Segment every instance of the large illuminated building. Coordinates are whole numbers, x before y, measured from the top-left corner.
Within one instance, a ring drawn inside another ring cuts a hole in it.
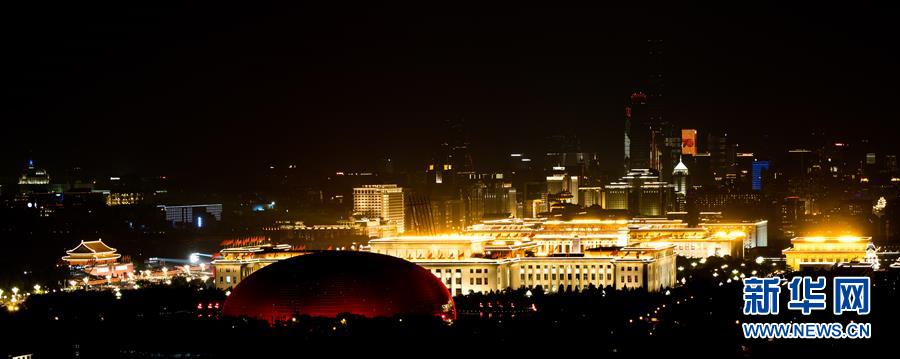
[[[310,253],[309,251],[296,250],[289,245],[278,245],[266,244],[263,245],[236,247],[222,249],[212,262],[215,284],[218,289],[225,290],[232,288],[248,276],[256,271],[273,263],[289,258]]]
[[[266,321],[271,324],[294,321],[303,316],[333,318],[345,314],[358,315],[370,318],[415,317],[435,317],[449,323],[456,319],[454,302],[447,288],[428,271],[407,261],[389,256],[363,252],[343,251],[327,251],[291,258],[265,267],[236,286],[224,304],[223,315],[231,317],[247,317]]]
[[[535,252],[541,247],[529,238],[513,239],[496,239],[488,236],[466,235],[449,235],[443,236],[381,238],[370,241],[370,251],[406,259],[431,271],[455,295],[502,290],[507,288],[540,287],[553,291],[562,288],[579,290],[590,287],[639,288],[655,291],[675,284],[675,255],[672,245],[659,243],[655,244],[629,247],[601,247],[583,250],[580,246],[580,238],[574,237],[572,244],[566,247],[567,252],[541,256]]]
[[[27,167],[18,180],[19,189],[21,193],[44,192],[48,192],[50,185],[50,176],[44,169],[36,168],[33,161],[29,159]]]
[[[716,223],[694,228],[682,221],[659,218],[557,220],[511,218],[485,221],[468,227],[461,234],[447,235],[389,236],[370,240],[366,249],[372,252],[406,259],[431,270],[455,295],[512,288],[541,286],[550,291],[560,287],[580,289],[593,285],[647,289],[651,291],[674,284],[674,256],[679,255],[694,258],[721,256],[742,257],[746,237],[765,237],[765,221],[741,223]],[[231,288],[256,270],[283,259],[309,253],[284,245],[225,248],[212,263],[215,270],[216,286],[221,289]]]
[[[856,262],[863,262],[877,265],[877,259],[871,237],[844,236],[832,237],[814,236],[816,237],[796,237],[791,240],[792,247],[783,250],[787,266],[794,270],[813,269],[829,269],[838,264]]]
[[[565,221],[508,219],[482,222],[457,235],[380,238],[369,242],[371,251],[400,257],[415,262],[433,271],[454,294],[539,286],[555,290],[559,287],[583,288],[591,285],[636,288],[658,289],[672,284],[674,280],[674,255],[680,255],[697,258],[711,256],[742,257],[747,232],[760,237],[759,231],[765,231],[764,222],[720,224],[717,229],[733,229],[726,233],[714,232],[705,227],[691,228],[683,221],[655,218],[637,218],[633,219],[606,220],[594,219]]]
[[[101,239],[94,241],[82,241],[74,248],[66,251],[66,255],[61,259],[68,264],[71,269],[79,270],[91,275],[96,276],[115,278],[126,276],[133,272],[133,265],[129,262],[121,262],[121,255],[116,253],[116,249],[107,246]]]
[[[353,189],[353,215],[361,218],[378,219],[383,220],[396,227],[396,233],[403,233],[405,229],[404,196],[403,189],[394,184],[381,184],[377,185],[366,185],[359,187]]]

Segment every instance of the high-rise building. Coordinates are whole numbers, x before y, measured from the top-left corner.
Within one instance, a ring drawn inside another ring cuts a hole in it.
[[[574,175],[570,175],[568,178],[568,186],[567,190],[572,196],[571,204],[579,205],[579,176]]]
[[[604,209],[625,210],[629,210],[631,187],[629,184],[622,182],[614,182],[604,186],[604,192],[606,200]]]
[[[605,207],[605,199],[603,189],[602,187],[597,186],[595,187],[580,187],[578,192],[579,194],[579,204],[584,207],[599,206],[602,208]]]
[[[752,178],[751,186],[752,190],[757,191],[762,190],[763,186],[763,179],[765,172],[769,170],[769,161],[761,161],[757,160],[752,163],[752,169],[751,180]]]
[[[165,215],[166,220],[174,225],[181,225],[190,224],[202,229],[208,223],[215,221],[221,221],[222,217],[222,204],[198,204],[196,205],[159,205],[157,206]]]
[[[686,165],[680,160],[675,167],[672,174],[673,178],[673,183],[675,187],[675,192],[686,196],[687,192],[689,171]]]
[[[654,181],[652,182],[644,182],[640,187],[639,191],[640,195],[638,205],[639,211],[639,215],[644,216],[664,216],[669,208],[671,191],[672,187],[665,182]]]
[[[395,184],[378,184],[374,185],[365,185],[361,187],[354,188],[353,195],[353,215],[370,218],[379,218],[386,221],[390,224],[396,225],[398,233],[403,233],[405,229],[405,221],[404,196],[403,189]]]
[[[566,178],[565,173],[556,173],[550,175],[546,177],[547,185],[547,189],[548,193],[554,194],[558,194],[564,191],[564,185]]]
[[[638,92],[631,95],[629,103],[626,109],[625,141],[625,170],[636,169],[647,169],[651,168],[651,160],[653,144],[653,128],[648,108],[647,96],[643,92]]]
[[[484,214],[487,215],[489,214],[494,216],[501,215],[505,215],[511,217],[517,217],[517,194],[516,189],[509,183],[498,179],[487,181],[484,193]]]
[[[729,146],[727,139],[727,134],[720,135],[713,133],[708,135],[707,149],[710,155],[710,165],[715,182],[720,183],[725,180],[727,174],[733,162],[734,162],[730,155]]]
[[[645,216],[662,216],[672,209],[672,191],[674,187],[666,182],[660,181],[657,173],[649,169],[635,169],[630,171],[618,181],[605,186],[606,209],[626,209],[634,215]]]
[[[660,151],[658,169],[663,176],[662,178],[664,181],[671,182],[671,175],[675,167],[681,160],[683,148],[682,147],[682,134],[671,122],[663,122],[657,132],[662,140],[661,146],[658,146]]]
[[[687,167],[680,159],[672,173],[672,181],[674,186],[675,198],[675,210],[680,211],[686,211],[689,171]]]

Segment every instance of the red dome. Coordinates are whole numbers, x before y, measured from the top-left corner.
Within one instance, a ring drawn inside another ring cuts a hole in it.
[[[224,316],[256,318],[273,323],[277,321],[287,321],[296,316],[334,317],[342,313],[350,313],[367,317],[391,317],[397,315],[424,316],[437,316],[449,321],[455,319],[455,310],[451,295],[442,282],[426,269],[400,258],[366,252],[340,251],[327,251],[294,257],[271,264],[257,271],[239,283],[226,300],[223,310]]]

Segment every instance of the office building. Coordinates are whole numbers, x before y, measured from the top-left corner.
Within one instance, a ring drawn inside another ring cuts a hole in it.
[[[381,219],[397,227],[397,233],[404,233],[405,227],[404,193],[402,188],[394,184],[377,184],[354,188],[353,193],[353,213],[355,217],[374,219]]]
[[[619,180],[604,187],[607,209],[625,209],[637,216],[661,216],[672,209],[674,191],[674,187],[666,182],[659,181],[659,175],[652,170],[646,169],[633,169]]]
[[[761,191],[763,187],[764,179],[769,168],[769,161],[761,161],[757,160],[752,163],[751,186],[752,190],[757,191]]]
[[[605,197],[603,187],[595,186],[590,187],[579,187],[578,195],[579,199],[579,204],[584,207],[598,206],[605,209]]]
[[[160,205],[156,206],[165,214],[165,220],[175,225],[192,225],[198,228],[203,228],[208,223],[221,221],[222,217],[222,204],[199,204],[197,205]]]

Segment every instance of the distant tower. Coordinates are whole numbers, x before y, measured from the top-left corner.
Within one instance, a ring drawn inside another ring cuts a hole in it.
[[[639,82],[638,87],[643,89],[632,94],[625,111],[626,116],[624,145],[625,149],[624,168],[626,174],[629,170],[642,169],[653,169],[667,177],[674,160],[670,154],[680,150],[680,143],[673,126],[663,120],[663,41],[658,39],[647,40],[647,53],[645,70],[647,74],[646,80]]]
[[[651,168],[651,153],[653,130],[648,110],[647,96],[641,92],[636,92],[630,96],[630,100],[626,110],[626,125],[625,142],[627,146],[625,160],[626,171],[633,169],[647,169]]]
[[[672,181],[674,185],[676,210],[685,211],[687,207],[687,195],[689,175],[689,170],[680,158],[678,163],[675,167],[672,173]]]
[[[686,195],[687,191],[689,171],[685,164],[680,160],[672,172],[673,182],[675,188],[675,192],[678,194]]]
[[[770,166],[769,161],[754,161],[751,165],[751,187],[753,191],[761,191],[763,187],[764,179],[766,171],[768,171]]]

